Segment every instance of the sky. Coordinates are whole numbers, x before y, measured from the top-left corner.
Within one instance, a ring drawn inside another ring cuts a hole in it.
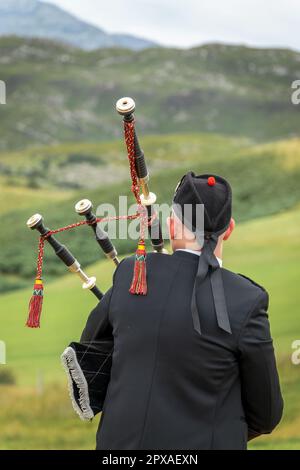
[[[300,50],[300,0],[294,0],[129,0],[47,0],[47,2],[55,4],[71,12],[80,18],[98,26],[109,32],[123,32],[154,40],[162,45],[182,47],[188,47],[210,42],[236,43],[264,47],[287,47]]]

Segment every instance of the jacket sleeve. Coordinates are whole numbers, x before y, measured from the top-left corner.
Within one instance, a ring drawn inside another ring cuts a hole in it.
[[[240,335],[239,342],[241,385],[242,383],[242,398],[248,426],[248,441],[262,434],[267,434],[271,432],[281,420],[283,409],[283,401],[280,389],[279,380],[267,312],[268,306],[268,295],[266,291],[262,291],[253,308],[249,314]]]
[[[112,286],[105,294],[101,300],[98,304],[92,311],[89,316],[85,327],[82,333],[81,337],[80,342],[88,342],[112,338],[112,327],[109,321],[109,311],[110,301],[112,293]]]

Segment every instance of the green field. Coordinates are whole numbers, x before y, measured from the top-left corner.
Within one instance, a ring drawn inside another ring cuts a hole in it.
[[[77,144],[65,143],[0,154],[1,174],[0,211],[2,230],[0,234],[0,288],[1,322],[0,339],[7,342],[8,366],[0,366],[0,371],[11,370],[17,381],[17,385],[0,385],[1,412],[0,417],[0,448],[52,449],[93,448],[97,418],[93,424],[82,423],[74,414],[67,395],[64,373],[60,365],[59,355],[68,343],[79,338],[89,312],[95,303],[93,296],[82,291],[79,280],[70,274],[64,275],[64,268],[57,260],[50,249],[46,249],[44,276],[46,281],[42,326],[41,330],[29,330],[24,327],[34,274],[37,240],[37,236],[26,229],[25,220],[37,210],[46,216],[46,221],[52,229],[79,219],[74,213],[74,202],[83,197],[88,197],[96,203],[109,202],[116,204],[119,194],[129,194],[128,171],[123,143],[116,141]],[[218,173],[230,179],[234,194],[234,214],[237,221],[237,228],[226,248],[224,257],[226,267],[254,278],[270,292],[270,315],[285,400],[285,415],[282,423],[274,434],[251,442],[251,448],[300,448],[300,406],[297,399],[300,388],[299,369],[291,364],[291,341],[300,338],[300,331],[296,314],[300,298],[298,283],[300,271],[300,209],[298,205],[300,198],[300,142],[297,138],[258,145],[248,139],[209,134],[173,134],[157,136],[145,136],[142,141],[151,172],[151,188],[158,194],[160,203],[171,201],[172,190],[183,173],[190,169],[200,172]],[[70,246],[90,275],[95,274],[102,291],[109,287],[114,265],[105,260],[96,245],[88,228],[83,227],[74,232],[59,235],[60,240]],[[123,255],[134,250],[135,242],[117,241],[117,248]],[[57,175],[61,175],[62,182],[68,177],[71,168],[73,180],[81,185],[69,184],[63,190]],[[87,174],[95,173],[94,181],[80,177]]]
[[[300,52],[282,49],[259,49],[219,44],[211,44],[189,49],[155,48],[137,52],[123,49],[102,49],[88,52],[45,40],[7,37],[0,39],[1,75],[7,86],[7,104],[0,107],[0,340],[6,341],[8,365],[0,365],[0,449],[88,449],[94,447],[94,435],[98,419],[89,424],[80,422],[70,405],[59,357],[66,345],[79,338],[89,312],[95,304],[94,296],[82,291],[79,280],[67,273],[50,249],[46,248],[44,269],[45,295],[41,330],[30,330],[24,327],[34,277],[38,236],[26,228],[25,222],[33,213],[40,212],[51,229],[61,227],[81,219],[74,213],[74,203],[88,197],[96,207],[102,203],[112,203],[119,214],[127,213],[118,210],[119,195],[130,196],[129,205],[133,202],[120,116],[115,112],[114,103],[122,96],[133,96],[137,104],[137,129],[150,173],[150,189],[157,194],[159,203],[170,204],[175,186],[184,173],[190,170],[200,173],[220,174],[229,180],[233,189],[233,210],[238,227],[224,250],[225,267],[252,277],[270,292],[270,315],[285,401],[283,422],[274,433],[251,443],[251,449],[300,449],[300,367],[291,364],[292,341],[300,338],[299,322],[297,315],[300,298],[300,157],[299,108],[291,103],[291,84],[299,74]],[[101,290],[106,290],[111,282],[113,267],[98,249],[88,226],[59,235],[59,239],[68,246],[90,276],[96,274]],[[121,257],[135,249],[136,242],[128,239],[115,242]],[[3,385],[5,372],[10,372],[16,383]]]
[[[37,235],[26,229],[25,222],[34,213],[38,212],[44,215],[46,224],[51,228],[60,227],[80,219],[74,211],[74,203],[87,196],[96,206],[104,202],[114,204],[118,213],[118,195],[130,195],[130,189],[127,160],[123,142],[112,141],[94,143],[64,144],[34,148],[20,152],[0,152],[0,171],[4,171],[0,185],[0,208],[1,226],[6,228],[0,231],[0,292],[24,287],[30,277],[34,276]],[[233,189],[235,218],[240,222],[277,213],[292,207],[300,200],[300,139],[296,138],[257,145],[247,139],[209,134],[170,134],[158,136],[146,136],[141,139],[151,175],[151,190],[158,194],[158,202],[167,203],[171,201],[173,189],[183,174],[191,169],[197,172],[218,173],[229,179]],[[88,265],[98,259],[99,252],[86,226],[74,232],[65,233],[60,237],[70,248],[83,264]],[[64,268],[47,249],[45,260],[45,272],[48,278],[63,274]],[[122,254],[130,252],[134,249],[134,241],[121,239],[118,243],[118,251]],[[77,189],[73,186],[63,190],[58,175],[65,181],[72,173],[72,181],[78,181],[83,186]],[[94,174],[93,178],[84,178],[84,174]],[[129,205],[134,201],[130,196]]]
[[[291,83],[299,76],[299,52],[283,49],[257,49],[236,45],[210,44],[185,50],[159,47],[136,52],[123,49],[101,49],[89,52],[44,40],[7,37],[0,39],[1,79],[6,82],[8,93],[7,105],[0,108],[0,149],[16,148],[21,149],[34,145],[102,140],[121,136],[120,119],[114,108],[115,101],[122,96],[134,96],[137,103],[137,115],[144,134],[195,132],[221,133],[238,136],[244,135],[261,141],[277,138],[286,138],[299,134],[299,117],[297,107],[291,104]]]
[[[93,448],[96,423],[84,424],[74,415],[68,400],[64,376],[59,359],[60,353],[69,342],[78,339],[87,317],[88,313],[95,303],[93,296],[82,291],[78,280],[69,274],[46,286],[42,326],[40,330],[30,330],[24,327],[27,313],[27,305],[31,292],[30,288],[0,296],[1,308],[1,338],[7,342],[8,365],[3,367],[11,369],[17,377],[17,386],[0,386],[1,412],[0,419],[1,439],[0,448],[47,448],[52,449]],[[299,320],[297,314],[300,297],[298,285],[300,270],[300,208],[297,207],[284,213],[254,220],[239,225],[225,249],[224,263],[227,268],[246,274],[265,286],[270,294],[270,316],[283,390],[285,405],[284,419],[278,429],[270,436],[258,439],[251,444],[251,448],[300,449],[300,404],[298,398],[300,391],[300,383],[299,366],[291,365],[292,341],[300,338]],[[88,272],[97,274],[99,286],[104,290],[109,286],[113,267],[108,261],[103,261],[89,267]]]

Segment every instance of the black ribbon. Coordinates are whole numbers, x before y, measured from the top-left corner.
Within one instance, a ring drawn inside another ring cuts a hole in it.
[[[210,234],[205,236],[204,243],[199,260],[198,269],[193,289],[191,306],[193,323],[196,331],[201,334],[199,311],[197,303],[197,287],[205,278],[208,273],[209,273],[213,296],[218,326],[223,330],[231,334],[231,329],[227,309],[223,283],[222,274],[219,263],[214,253],[218,240],[217,234]]]

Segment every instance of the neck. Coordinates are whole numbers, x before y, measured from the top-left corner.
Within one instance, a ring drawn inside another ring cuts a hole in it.
[[[223,252],[223,241],[224,240],[220,239],[219,240],[216,247],[214,252],[215,256],[222,260]]]
[[[176,251],[178,249],[188,249],[194,251],[201,251],[201,249],[198,243],[190,243],[186,242],[188,243],[183,243],[179,244],[175,247],[174,245],[173,250],[174,251]],[[223,250],[223,242],[220,238],[215,249],[214,253],[216,257],[222,260]]]

